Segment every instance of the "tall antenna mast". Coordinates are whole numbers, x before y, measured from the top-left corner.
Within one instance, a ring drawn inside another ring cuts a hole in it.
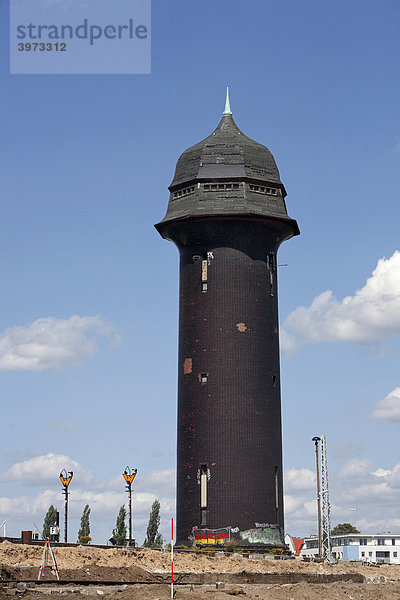
[[[326,441],[326,436],[321,434],[321,483],[322,525],[322,557],[329,561],[332,559],[331,546],[331,539],[330,508],[329,490],[328,481],[327,452]]]
[[[317,505],[318,527],[318,558],[321,559],[323,555],[322,552],[322,529],[321,506],[321,489],[320,480],[319,449],[319,442],[321,441],[321,437],[316,436],[311,439],[315,444],[316,470],[317,496]]]

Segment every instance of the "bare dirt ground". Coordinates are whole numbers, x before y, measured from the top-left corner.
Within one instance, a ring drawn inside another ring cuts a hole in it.
[[[215,579],[210,585],[191,584],[176,586],[175,598],[195,600],[244,598],[264,600],[400,600],[400,565],[383,565],[379,567],[345,564],[331,566],[326,564],[308,563],[298,560],[276,560],[264,558],[245,558],[240,555],[222,556],[199,555],[190,553],[174,553],[174,570],[178,579],[182,573],[212,573]],[[150,550],[129,550],[110,548],[102,549],[85,546],[69,548],[55,547],[54,552],[62,580],[89,581],[90,585],[70,585],[61,586],[46,584],[39,587],[32,583],[18,584],[9,580],[36,580],[44,548],[35,546],[21,545],[3,541],[0,545],[0,600],[13,596],[26,598],[26,600],[45,600],[45,596],[52,595],[63,596],[63,600],[76,600],[80,596],[105,596],[104,600],[163,600],[171,597],[168,584],[151,583],[168,579],[170,571],[170,553]],[[364,584],[348,583],[286,583],[258,584],[226,583],[217,589],[215,583],[218,579],[218,574],[237,574],[243,576],[244,573],[268,573],[284,576],[289,573],[308,574],[361,574],[366,578]],[[103,580],[115,582],[112,586],[101,586]],[[141,582],[135,585],[127,585],[123,582]]]
[[[218,589],[214,586],[183,586],[175,590],[174,599],[179,600],[231,600],[235,597],[251,600],[387,600],[400,600],[400,584],[361,584],[357,585],[325,584],[314,584],[300,583],[298,584],[268,585],[234,585],[228,584],[222,589]],[[88,596],[110,600],[167,600],[170,596],[170,588],[167,584],[147,586],[142,584],[137,586],[129,586],[129,589],[117,589],[103,588],[91,585],[84,588],[79,586],[67,589],[52,589],[41,587],[37,590],[19,590],[15,588],[0,589],[0,600],[10,600],[10,596],[27,600],[52,600],[51,596],[61,596],[63,600],[77,600],[81,597]]]

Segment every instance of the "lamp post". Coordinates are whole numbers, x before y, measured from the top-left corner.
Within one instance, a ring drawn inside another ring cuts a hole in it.
[[[67,543],[67,539],[68,517],[68,497],[69,493],[68,491],[68,487],[73,476],[73,471],[67,472],[64,468],[60,473],[59,477],[61,482],[63,486],[63,493],[65,496],[65,519],[64,538],[64,542]]]
[[[132,469],[127,466],[123,472],[123,476],[127,485],[125,489],[128,493],[129,518],[129,546],[133,545],[132,544],[132,483],[137,473],[137,469]]]
[[[315,444],[316,466],[317,495],[317,502],[318,524],[318,548],[319,550],[318,555],[320,559],[322,556],[322,541],[321,518],[321,505],[320,482],[319,455],[319,449],[318,444],[322,439],[316,436],[311,439]]]

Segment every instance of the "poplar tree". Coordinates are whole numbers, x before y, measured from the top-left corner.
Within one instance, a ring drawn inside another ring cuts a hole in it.
[[[56,526],[57,522],[57,509],[52,505],[51,504],[45,516],[43,526],[42,533],[43,539],[48,539],[50,536],[50,527]]]
[[[91,541],[90,532],[90,514],[91,510],[88,504],[84,508],[80,523],[80,528],[78,532],[78,543],[87,544]]]
[[[163,544],[163,539],[161,533],[157,532],[160,524],[160,502],[156,499],[152,504],[150,516],[146,534],[146,538],[142,546],[149,547],[161,547]]]
[[[116,526],[113,530],[112,534],[112,538],[114,541],[115,545],[126,545],[127,529],[125,522],[126,518],[126,509],[124,505],[120,507],[118,515],[116,521]]]

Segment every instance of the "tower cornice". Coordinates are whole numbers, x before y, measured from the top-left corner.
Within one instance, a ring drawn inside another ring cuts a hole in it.
[[[245,214],[229,215],[215,215],[211,214],[195,215],[184,215],[186,216],[166,221],[162,221],[154,226],[163,238],[170,239],[167,235],[163,235],[169,227],[184,225],[190,223],[195,223],[225,221],[237,221],[250,222],[248,221],[263,223],[287,230],[288,235],[283,237],[285,240],[300,234],[300,231],[296,220],[289,218],[290,217],[283,218],[272,216],[267,217],[249,213]]]

